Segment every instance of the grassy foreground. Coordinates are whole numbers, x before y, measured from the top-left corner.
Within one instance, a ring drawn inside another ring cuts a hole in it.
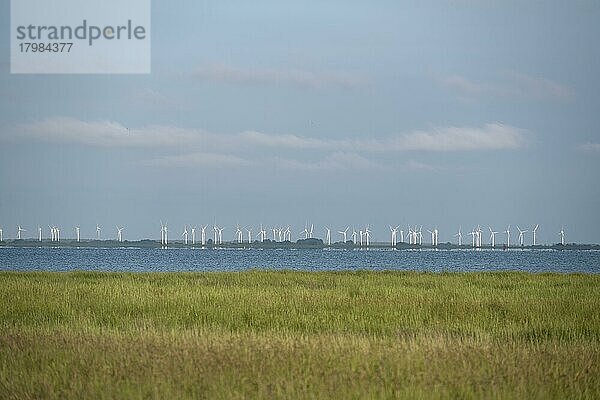
[[[578,275],[499,273],[440,274],[388,272],[315,273],[254,271],[241,273],[168,274],[51,273],[0,273],[0,398],[359,398],[600,398],[600,275]]]

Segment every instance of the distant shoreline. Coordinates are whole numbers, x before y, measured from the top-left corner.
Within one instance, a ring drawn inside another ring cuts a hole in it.
[[[402,242],[393,247],[388,243],[378,242],[372,243],[368,246],[355,244],[350,241],[345,243],[338,242],[327,245],[320,239],[301,239],[295,242],[286,241],[278,242],[267,240],[263,242],[257,241],[249,243],[225,242],[221,244],[213,244],[211,240],[204,245],[198,244],[186,244],[182,241],[174,241],[165,246],[157,240],[146,239],[142,240],[120,242],[116,240],[82,240],[78,242],[74,239],[66,239],[59,242],[48,240],[39,241],[34,239],[11,239],[0,242],[0,247],[27,248],[160,248],[221,249],[385,249],[408,250],[531,250],[600,250],[600,244],[580,244],[576,243],[544,245],[506,246],[501,244],[494,247],[487,245],[476,247],[469,245],[460,245],[449,243],[442,243],[436,246],[428,244],[418,245],[412,245]]]

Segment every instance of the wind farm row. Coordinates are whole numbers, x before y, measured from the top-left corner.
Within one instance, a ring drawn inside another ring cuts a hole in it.
[[[381,242],[373,242],[373,231],[369,225],[362,227],[346,226],[338,230],[325,226],[321,228],[322,237],[316,237],[314,224],[306,224],[303,230],[297,232],[289,225],[267,227],[261,223],[258,227],[236,225],[229,240],[224,240],[225,227],[215,224],[211,226],[207,224],[198,226],[185,224],[181,232],[177,232],[175,240],[170,240],[170,231],[168,225],[160,221],[160,247],[172,245],[196,246],[251,245],[286,243],[294,243],[292,239],[297,238],[295,243],[328,246],[347,245],[361,247],[382,247],[423,246],[435,248],[450,245],[461,247],[483,248],[539,246],[537,239],[539,224],[527,229],[522,229],[518,226],[511,233],[511,224],[504,230],[495,230],[490,226],[483,230],[481,226],[474,227],[468,232],[463,232],[461,227],[450,236],[454,239],[440,245],[439,238],[440,230],[435,226],[423,231],[423,226],[411,225],[401,229],[400,225],[389,226],[389,241]],[[17,224],[14,239],[9,239],[13,243],[21,241],[30,241],[57,243],[61,243],[61,227],[54,225],[48,225],[47,235],[41,225],[37,227],[36,237],[25,238],[26,229]],[[78,224],[71,229],[75,236],[69,240],[77,243],[95,241],[113,241],[124,244],[125,227],[117,225],[107,239],[102,237],[103,227],[96,225],[94,238],[82,239],[81,228]],[[565,230],[562,226],[556,233],[557,241],[553,245],[565,246]],[[4,238],[4,230],[0,227],[0,242],[7,242]]]

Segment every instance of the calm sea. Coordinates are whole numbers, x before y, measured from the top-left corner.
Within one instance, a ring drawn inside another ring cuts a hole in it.
[[[363,269],[368,270],[403,270],[439,272],[444,271],[507,271],[600,273],[600,251],[510,250],[411,250],[371,249],[367,250],[301,249],[191,249],[85,248],[0,248],[0,270],[31,271],[71,271],[75,270],[144,272],[151,271],[237,271],[251,269],[283,269],[313,271],[329,270],[334,271]]]

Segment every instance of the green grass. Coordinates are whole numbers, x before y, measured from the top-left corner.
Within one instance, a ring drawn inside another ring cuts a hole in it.
[[[253,271],[241,273],[162,274],[56,273],[0,273],[0,398],[399,398],[600,398],[600,275],[493,273],[445,274],[382,272],[313,273]]]

